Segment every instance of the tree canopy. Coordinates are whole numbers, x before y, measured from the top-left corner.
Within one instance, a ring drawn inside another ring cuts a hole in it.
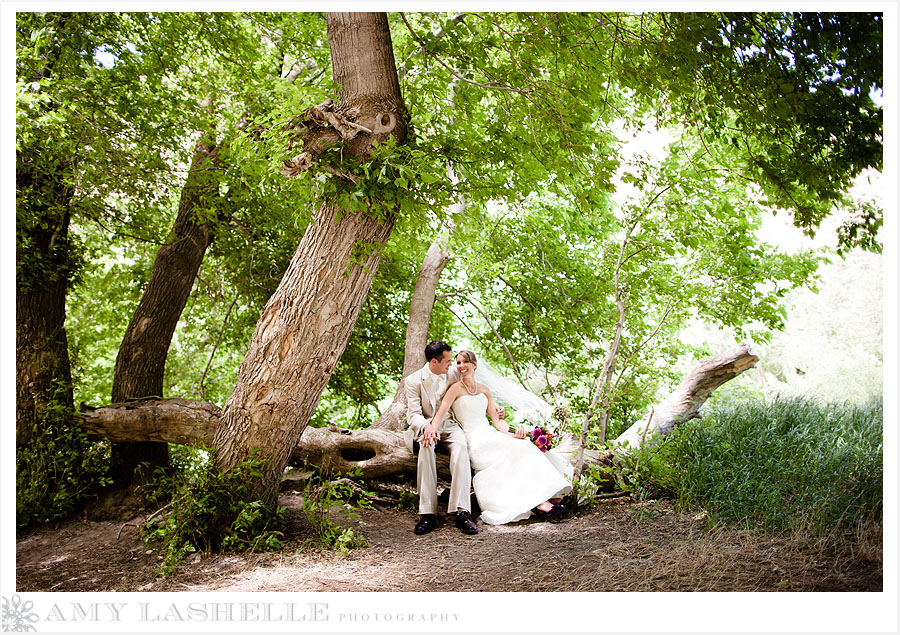
[[[259,315],[278,283],[320,199],[336,200],[348,209],[364,207],[376,189],[397,214],[396,225],[351,338],[312,421],[371,423],[403,368],[403,335],[416,273],[430,242],[452,221],[451,260],[439,286],[430,335],[453,342],[469,339],[488,360],[545,394],[583,409],[615,329],[617,291],[628,307],[618,388],[620,425],[651,400],[656,386],[669,380],[669,362],[690,349],[677,336],[689,319],[698,318],[762,339],[783,326],[785,293],[814,279],[816,253],[787,254],[761,242],[756,233],[764,213],[787,213],[810,234],[838,208],[856,219],[841,232],[845,243],[877,249],[881,210],[849,199],[849,186],[864,169],[882,169],[882,109],[871,97],[882,89],[883,17],[873,13],[390,13],[388,17],[411,134],[406,148],[385,143],[372,159],[351,168],[352,179],[335,174],[342,146],[326,148],[317,166],[290,180],[279,171],[298,150],[291,122],[308,107],[336,97],[322,15],[308,13],[17,13],[17,284],[40,284],[56,274],[71,280],[66,317],[77,401],[107,401],[115,353],[160,244],[168,242],[194,140],[205,134],[222,148],[218,203],[208,211],[216,233],[169,351],[165,384],[168,394],[225,403]],[[71,229],[49,254],[38,259],[29,229],[55,222],[45,189],[62,183],[71,190]],[[636,132],[658,131],[672,139],[661,155],[622,160],[622,146]],[[447,212],[459,200],[466,204],[462,215]]]

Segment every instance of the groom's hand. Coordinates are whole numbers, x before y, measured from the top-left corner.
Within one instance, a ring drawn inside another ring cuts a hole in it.
[[[437,427],[433,423],[428,423],[423,427],[423,431],[420,443],[423,447],[433,447],[439,439],[439,433]]]

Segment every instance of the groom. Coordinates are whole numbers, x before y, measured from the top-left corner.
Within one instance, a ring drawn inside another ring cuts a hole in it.
[[[421,370],[412,373],[404,379],[409,429],[405,435],[407,445],[412,452],[418,444],[417,485],[420,518],[414,529],[416,535],[426,534],[435,529],[437,521],[437,475],[435,449],[437,445],[445,446],[450,456],[451,485],[447,513],[456,513],[456,527],[465,534],[477,534],[478,530],[471,516],[471,504],[470,493],[472,476],[465,434],[457,422],[446,416],[439,429],[431,422],[449,385],[461,378],[454,367],[451,347],[442,341],[433,341],[425,347],[426,364]]]

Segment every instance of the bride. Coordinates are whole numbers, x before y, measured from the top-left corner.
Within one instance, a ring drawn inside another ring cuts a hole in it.
[[[463,430],[467,439],[470,461],[475,473],[472,483],[482,513],[480,519],[485,523],[497,525],[529,518],[533,510],[550,515],[562,509],[558,504],[563,496],[571,491],[571,485],[535,445],[524,439],[526,432],[521,428],[510,434],[508,424],[498,418],[490,388],[477,383],[474,376],[477,360],[473,352],[464,350],[456,354],[457,367],[462,379],[452,385],[448,389],[432,422],[439,426],[450,409]],[[487,423],[486,413],[490,413],[493,427]]]

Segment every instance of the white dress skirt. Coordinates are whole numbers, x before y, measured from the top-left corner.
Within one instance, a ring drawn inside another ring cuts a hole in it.
[[[452,405],[454,417],[463,429],[467,439],[470,462],[474,470],[473,487],[482,512],[480,518],[482,522],[495,525],[526,519],[532,514],[532,508],[551,498],[564,496],[572,490],[571,483],[560,472],[567,472],[564,466],[555,466],[529,439],[517,439],[496,429],[486,418],[487,396],[481,393],[477,395],[464,395],[457,398]],[[563,457],[554,457],[564,462]]]

